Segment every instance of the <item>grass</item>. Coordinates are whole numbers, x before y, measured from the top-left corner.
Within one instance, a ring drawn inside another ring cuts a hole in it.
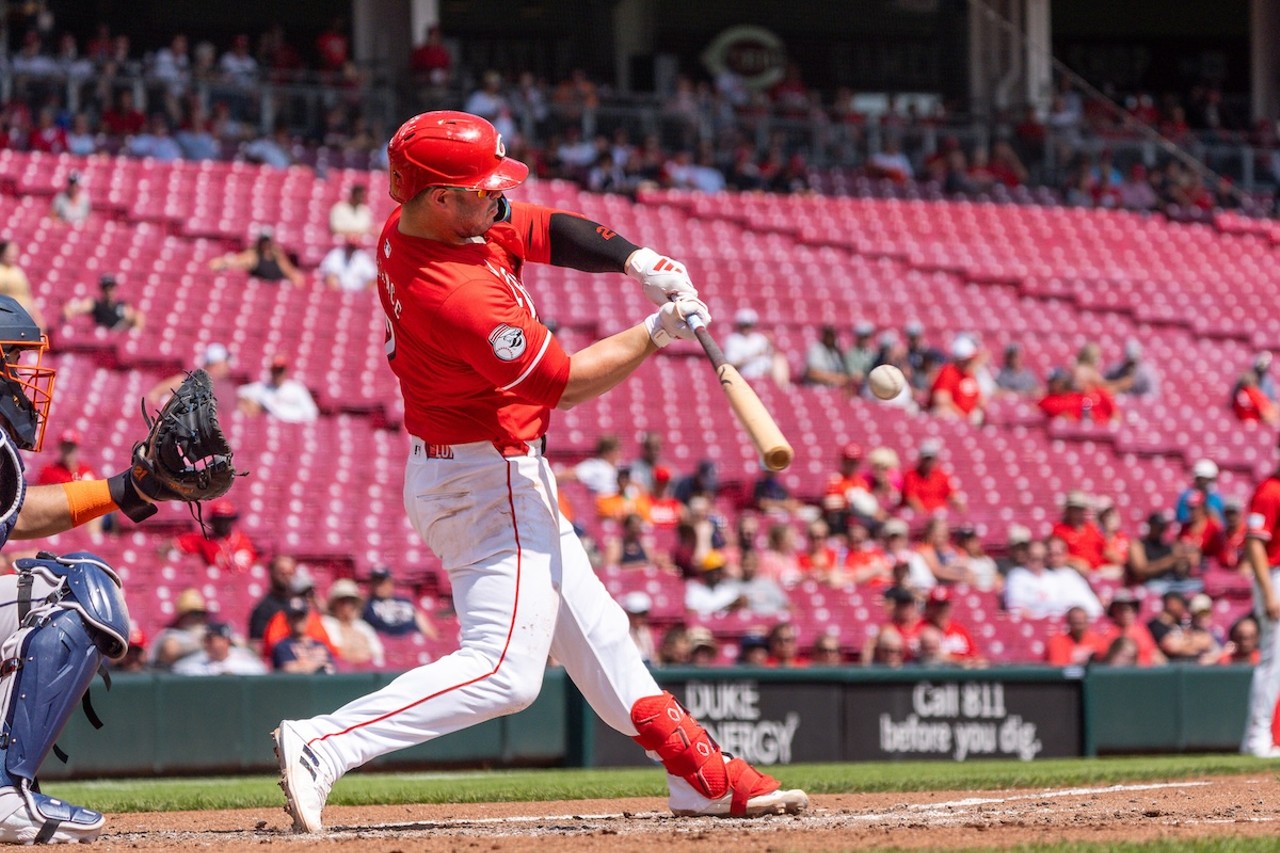
[[[1280,765],[1238,755],[1208,755],[1049,760],[1032,762],[1004,761],[957,763],[934,762],[790,765],[775,772],[786,785],[802,787],[814,794],[1088,786],[1258,772],[1274,772]],[[355,773],[338,782],[328,802],[346,805],[554,800],[648,796],[666,796],[664,776],[655,768],[623,768],[615,769],[569,769],[435,773]],[[46,786],[46,792],[108,813],[274,807],[283,804],[274,776],[240,776],[236,777],[112,780],[54,783]],[[1136,846],[1133,850],[1158,850],[1162,847]],[[1237,848],[1213,846],[1204,850],[1232,850]],[[1062,850],[1102,850],[1088,846]]]

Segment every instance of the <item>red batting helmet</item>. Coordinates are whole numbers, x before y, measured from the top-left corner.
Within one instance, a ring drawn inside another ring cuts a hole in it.
[[[456,111],[434,111],[417,115],[404,123],[393,136],[388,146],[391,197],[398,203],[406,203],[424,189],[433,186],[446,186],[466,189],[502,191],[514,188],[526,179],[529,170],[525,164],[507,157],[501,136],[490,122],[472,114]]]

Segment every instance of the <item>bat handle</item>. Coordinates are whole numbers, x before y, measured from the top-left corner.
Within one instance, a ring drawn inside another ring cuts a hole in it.
[[[710,360],[714,368],[718,369],[727,362],[721,349],[708,330],[700,315],[694,314],[687,317],[686,322],[694,332],[696,337]]]

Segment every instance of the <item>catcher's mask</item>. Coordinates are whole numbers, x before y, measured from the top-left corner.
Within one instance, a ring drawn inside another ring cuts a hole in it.
[[[56,368],[43,366],[43,358],[48,349],[48,340],[24,308],[12,297],[0,295],[0,352],[4,353],[0,365],[0,418],[4,420],[3,426],[21,448],[33,451],[41,450],[53,393]]]

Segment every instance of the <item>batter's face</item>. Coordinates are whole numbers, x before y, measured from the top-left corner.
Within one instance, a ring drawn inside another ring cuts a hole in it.
[[[497,191],[485,192],[482,198],[476,191],[445,188],[440,188],[444,195],[443,202],[446,213],[445,227],[460,243],[485,234],[497,221],[502,205],[503,192]]]

